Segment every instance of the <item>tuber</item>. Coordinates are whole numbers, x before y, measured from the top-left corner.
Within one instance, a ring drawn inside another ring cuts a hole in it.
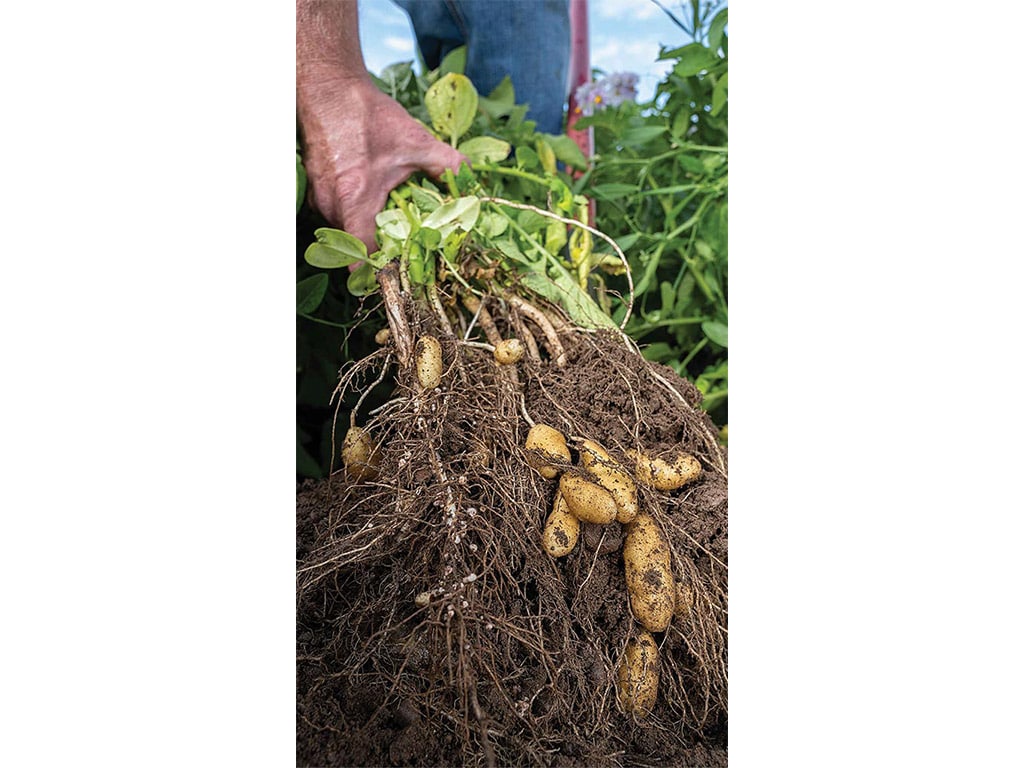
[[[425,389],[434,389],[440,384],[442,375],[442,352],[440,343],[434,336],[421,336],[416,343],[415,361],[417,377],[421,386]]]
[[[640,513],[628,527],[623,549],[626,581],[631,607],[635,616],[646,629],[653,632],[665,631],[672,619],[676,605],[676,594],[675,581],[671,567],[671,554],[666,539],[652,517],[646,513]]]
[[[644,717],[652,710],[657,698],[659,675],[659,651],[654,639],[649,632],[642,630],[627,642],[618,672],[617,694],[620,706],[625,712]]]
[[[580,463],[597,481],[598,483],[612,494],[617,508],[616,519],[621,523],[629,523],[636,517],[638,510],[636,485],[632,477],[619,463],[614,460],[602,446],[594,441],[585,440],[580,449]]]
[[[580,521],[601,524],[611,523],[616,517],[617,509],[614,498],[609,491],[577,474],[566,473],[562,475],[559,486],[561,494],[565,500],[569,511]]]
[[[571,552],[575,547],[579,538],[580,528],[579,520],[571,514],[560,491],[556,491],[553,508],[548,518],[542,534],[542,543],[546,551],[554,557],[561,557]]]
[[[538,423],[531,428],[527,436],[525,447],[527,452],[526,457],[527,463],[547,479],[555,478],[561,472],[555,464],[560,462],[571,463],[571,456],[563,434],[557,430],[547,425]]]

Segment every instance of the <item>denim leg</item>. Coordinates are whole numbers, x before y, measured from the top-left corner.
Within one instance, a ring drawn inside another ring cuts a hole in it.
[[[538,130],[549,133],[561,133],[566,95],[571,41],[568,0],[393,0],[409,13],[421,52],[428,67],[434,68],[449,50],[463,44],[467,45],[466,73],[481,94],[486,96],[507,74],[511,78],[518,103],[529,104],[528,118],[536,121]]]

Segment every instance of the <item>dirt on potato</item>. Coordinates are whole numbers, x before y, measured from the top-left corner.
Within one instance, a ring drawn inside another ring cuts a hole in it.
[[[621,334],[559,329],[566,363],[525,356],[512,376],[495,364],[491,353],[443,332],[429,317],[410,312],[413,334],[431,333],[441,340],[444,362],[441,386],[423,391],[411,369],[396,366],[393,343],[343,370],[339,389],[361,394],[373,385],[394,388],[384,405],[355,413],[355,423],[369,431],[380,448],[379,476],[355,482],[339,467],[328,480],[303,482],[297,496],[297,764],[304,766],[725,766],[727,762],[727,456],[693,386],[667,368],[646,362]],[[577,547],[556,560],[543,549],[541,535],[559,484],[528,466],[523,446],[532,422],[548,424],[565,434],[575,465],[582,439],[596,440],[628,469],[627,449],[685,449],[700,460],[701,478],[675,491],[660,492],[638,484],[640,510],[652,515],[671,544],[673,574],[693,601],[663,632],[654,633],[660,660],[657,702],[645,719],[621,712],[616,695],[617,672],[627,641],[642,631],[629,606],[622,556],[624,525],[583,523]]]

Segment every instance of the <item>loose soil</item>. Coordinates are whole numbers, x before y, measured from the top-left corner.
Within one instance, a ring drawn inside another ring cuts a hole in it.
[[[666,367],[649,364],[619,335],[560,329],[566,364],[527,358],[517,366],[517,381],[495,364],[489,352],[459,343],[411,310],[413,331],[441,337],[447,367],[441,388],[419,390],[409,369],[395,369],[390,346],[343,370],[341,388],[361,393],[379,380],[395,389],[385,406],[354,417],[382,446],[379,477],[356,483],[340,469],[327,480],[302,482],[297,495],[297,764],[304,766],[443,766],[468,765],[617,766],[723,766],[727,764],[727,459],[711,420],[699,409],[700,392]],[[580,439],[595,439],[627,467],[626,449],[641,447],[649,453],[688,451],[701,460],[701,478],[673,492],[640,488],[640,508],[653,516],[671,545],[674,575],[694,594],[693,606],[654,637],[660,648],[659,696],[651,714],[643,719],[621,712],[616,695],[617,670],[626,642],[642,629],[630,610],[622,558],[623,526],[585,524],[575,550],[555,560],[541,547],[541,533],[559,481],[544,479],[528,465],[524,447],[528,418],[554,426],[567,436],[575,463]]]

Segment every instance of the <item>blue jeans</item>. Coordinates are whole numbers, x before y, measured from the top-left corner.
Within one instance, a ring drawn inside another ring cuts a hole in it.
[[[555,134],[562,133],[564,104],[566,98],[571,37],[568,0],[392,0],[409,14],[421,53],[427,68],[436,68],[447,53],[463,44],[467,46],[466,74],[482,96],[487,96],[508,74],[515,90],[516,103],[529,105],[528,118],[536,121],[538,131]]]

